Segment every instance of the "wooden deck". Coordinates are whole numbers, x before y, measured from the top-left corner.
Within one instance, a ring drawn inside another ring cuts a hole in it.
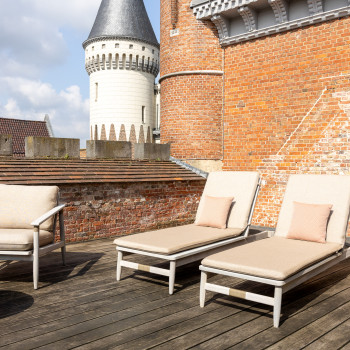
[[[176,294],[168,296],[168,286],[163,278],[124,269],[122,282],[115,282],[116,253],[111,239],[68,245],[67,266],[61,267],[60,252],[55,252],[41,259],[39,290],[34,291],[31,276],[31,263],[22,262],[0,263],[0,347],[6,349],[113,349],[186,349],[190,348],[207,349],[299,349],[303,348],[319,350],[350,349],[350,262],[346,261],[284,295],[282,310],[282,323],[279,329],[272,328],[272,308],[207,292],[207,304],[202,310],[199,306],[199,278],[198,263],[180,268],[177,273]],[[243,284],[248,290],[271,293],[270,289],[258,284],[231,279],[230,284],[238,287]],[[215,276],[214,280],[228,282],[227,278]],[[147,258],[140,258],[145,264],[151,261]],[[135,260],[135,256],[129,256],[129,260]]]

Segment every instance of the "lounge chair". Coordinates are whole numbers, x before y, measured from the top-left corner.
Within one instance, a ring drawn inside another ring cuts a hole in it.
[[[39,257],[57,249],[61,248],[63,263],[65,263],[65,237],[63,217],[63,209],[65,205],[58,205],[59,194],[59,190],[57,186],[34,186],[6,185],[0,184],[0,260],[20,260],[33,262],[33,275],[34,289],[38,289],[39,267]],[[55,230],[57,219],[59,215],[60,241],[55,242]]]
[[[212,172],[208,177],[197,212],[196,223],[200,223],[199,221],[203,215],[206,208],[205,200],[206,196],[217,197],[235,197],[232,205],[232,198],[229,204],[232,208],[226,215],[225,220],[225,228],[219,228],[200,226],[193,224],[169,228],[137,234],[116,239],[114,242],[118,253],[116,277],[118,282],[120,280],[122,267],[126,267],[169,277],[169,294],[173,294],[176,267],[200,260],[211,252],[220,251],[223,247],[246,238],[248,234],[254,208],[260,185],[259,174],[255,172]],[[171,264],[169,269],[145,265],[123,260],[123,253],[130,254],[130,253],[154,257],[167,261]]]
[[[204,307],[206,290],[240,298],[273,306],[273,321],[274,327],[279,327],[282,298],[282,294],[345,259],[350,256],[350,249],[346,245],[346,235],[349,218],[350,202],[350,176],[322,175],[292,175],[289,179],[274,236],[234,248],[206,257],[201,263],[200,306]],[[207,282],[208,274],[224,275],[257,282],[274,286],[274,298],[218,285]]]

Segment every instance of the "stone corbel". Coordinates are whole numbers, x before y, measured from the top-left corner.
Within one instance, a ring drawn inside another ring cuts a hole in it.
[[[288,20],[288,7],[285,0],[268,0],[268,2],[272,8],[276,18],[276,21],[278,24],[289,21]]]
[[[255,11],[249,7],[247,6],[241,6],[243,7],[239,7],[238,10],[239,13],[242,17],[247,30],[249,32],[257,29],[257,15]]]
[[[227,20],[223,17],[219,15],[214,15],[216,16],[211,17],[211,20],[215,25],[218,31],[219,36],[220,40],[228,37],[229,35],[229,24]]]
[[[323,7],[322,0],[307,0],[309,11],[310,15],[318,14],[323,12]],[[350,0],[348,0],[349,2],[350,5]]]

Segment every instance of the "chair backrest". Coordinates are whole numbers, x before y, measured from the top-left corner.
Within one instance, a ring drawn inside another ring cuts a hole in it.
[[[223,171],[225,172],[211,172],[208,177],[197,212],[197,217],[200,215],[203,204],[203,199],[205,195],[217,197],[227,197],[234,196],[234,202],[233,207],[229,215],[227,226],[229,228],[239,228],[243,230],[247,227],[250,213],[256,192],[260,177],[258,172]]]
[[[346,238],[346,234],[349,217],[350,205],[350,176],[332,175],[291,175],[289,178],[280,212],[275,234],[277,236],[286,236],[291,223],[293,212],[293,201],[312,204],[332,204],[333,206],[327,228],[327,232],[326,241],[335,243],[344,244]]]
[[[57,186],[33,186],[11,185],[6,185],[0,184],[0,228],[13,229],[28,229],[32,228],[30,223],[52,209],[57,205],[59,190]],[[53,217],[41,225],[40,228],[44,230],[52,231],[53,227]]]

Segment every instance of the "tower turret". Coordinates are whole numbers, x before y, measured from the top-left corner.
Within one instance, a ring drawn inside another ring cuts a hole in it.
[[[83,44],[85,51],[85,66],[90,78],[90,119],[91,139],[124,140],[135,142],[152,141],[152,130],[156,125],[156,113],[154,103],[155,88],[154,83],[159,71],[159,44],[155,35],[144,5],[143,0],[102,0],[95,22],[88,38]]]

